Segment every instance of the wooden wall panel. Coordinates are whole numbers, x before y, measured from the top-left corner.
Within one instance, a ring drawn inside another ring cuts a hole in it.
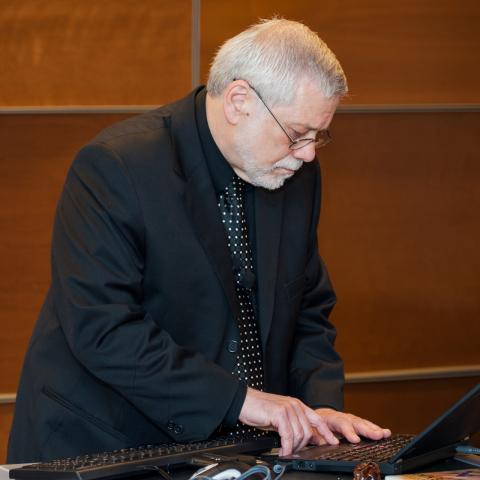
[[[303,0],[292,2],[288,0],[245,0],[239,9],[233,0],[203,0],[201,24],[202,79],[206,79],[209,63],[217,47],[228,38],[238,33],[260,17],[265,18],[278,14],[286,18],[303,21],[320,34],[340,60],[348,76],[351,95],[347,102],[357,104],[480,103],[480,89],[478,83],[480,72],[480,61],[477,53],[480,48],[480,3],[475,0],[404,0],[399,2],[379,0],[344,0],[335,2]]]
[[[2,66],[0,70],[0,106],[41,105],[159,104],[183,94],[191,88],[191,2],[187,0],[173,2],[165,0],[68,0],[24,0],[20,1],[0,0],[0,50],[2,54]]]
[[[480,168],[477,161],[478,114],[338,114],[331,129],[336,141],[320,153],[324,176],[324,201],[320,229],[321,247],[339,297],[333,318],[339,329],[338,347],[345,359],[347,371],[471,364],[479,363],[478,347],[480,303],[478,296],[480,289],[480,232],[476,213],[480,208]],[[68,165],[78,147],[104,126],[122,117],[113,115],[0,116],[0,140],[3,146],[0,156],[0,231],[0,252],[4,273],[0,278],[1,323],[8,341],[4,346],[0,360],[1,390],[14,391],[27,339],[48,285],[50,231],[55,206]]]
[[[338,348],[345,358],[347,371],[358,371],[470,364],[480,364],[480,310],[480,224],[477,217],[480,207],[480,165],[478,161],[480,116],[476,113],[403,113],[399,114],[337,114],[330,129],[335,142],[319,152],[323,172],[324,194],[320,228],[321,248],[338,294],[338,303],[333,316],[339,331]]]
[[[339,303],[333,315],[340,332],[338,345],[346,360],[348,371],[472,363],[478,363],[478,328],[480,279],[479,228],[476,214],[480,206],[480,172],[477,159],[478,114],[359,114],[337,115],[331,129],[336,141],[320,153],[324,176],[324,203],[320,229],[322,249],[339,296]],[[2,322],[12,340],[11,349],[7,344],[0,363],[9,388],[14,388],[21,355],[17,345],[24,344],[48,284],[48,253],[53,212],[68,164],[77,148],[103,126],[121,117],[106,115],[22,116],[0,116],[0,132],[3,148],[0,154],[0,200],[1,254],[7,274],[1,276]]]
[[[450,407],[470,389],[480,381],[480,377],[475,378],[443,379],[434,380],[372,383],[368,384],[348,384],[345,389],[345,400],[346,410],[369,419],[398,433],[419,433],[435,419]],[[480,439],[477,435],[474,440],[478,443]]]
[[[333,317],[339,331],[338,346],[349,372],[471,364],[480,364],[478,349],[480,301],[480,229],[477,218],[480,205],[478,150],[479,114],[470,113],[404,114],[338,114],[331,129],[336,141],[320,154],[324,175],[324,206],[320,228],[322,249],[340,300]],[[190,89],[192,1],[76,0],[0,0],[0,49],[3,61],[0,73],[0,106],[110,105],[157,104],[179,97]],[[278,14],[305,22],[320,33],[340,59],[350,80],[350,104],[480,103],[478,50],[480,46],[480,4],[474,0],[406,0],[398,3],[373,0],[326,2],[271,0],[245,0],[241,9],[231,0],[201,0],[201,71],[204,80],[211,57],[220,43],[260,18]],[[0,255],[2,262],[0,281],[1,322],[3,343],[0,358],[0,393],[14,392],[27,340],[49,283],[49,244],[54,210],[67,168],[76,150],[103,127],[126,115],[21,115],[0,117]],[[351,384],[346,387],[346,408],[400,431],[419,431],[479,379],[462,379]],[[0,405],[0,462],[4,453],[13,405]]]
[[[9,340],[3,342],[0,357],[0,393],[12,392],[16,390],[19,373],[27,342],[49,283],[50,238],[55,206],[60,193],[68,166],[79,147],[105,126],[125,117],[121,115],[84,115],[0,115],[0,200],[0,255],[2,262],[0,281],[0,322],[3,338]]]
[[[13,413],[14,405],[10,404],[0,404],[0,464],[4,464],[6,461],[6,454],[8,438],[12,419]]]

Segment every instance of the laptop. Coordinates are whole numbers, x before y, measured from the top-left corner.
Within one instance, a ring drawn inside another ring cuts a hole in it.
[[[351,472],[357,464],[369,461],[377,462],[382,474],[395,474],[413,470],[417,468],[455,455],[457,447],[465,442],[472,435],[480,430],[480,382],[449,409],[418,435],[394,435],[390,438],[378,441],[362,441],[356,445],[344,441],[337,445],[309,446],[292,455],[278,458],[279,463],[288,464],[291,469],[304,471],[341,472]]]

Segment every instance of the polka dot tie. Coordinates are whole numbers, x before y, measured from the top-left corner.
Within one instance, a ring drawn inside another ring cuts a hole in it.
[[[228,245],[231,256],[235,281],[236,292],[240,308],[238,323],[240,338],[236,364],[233,374],[253,388],[263,391],[263,373],[262,356],[259,331],[254,308],[254,299],[255,277],[252,254],[248,236],[248,229],[244,210],[245,182],[235,175],[234,179],[219,196],[218,203],[227,237]],[[255,431],[260,431],[247,427],[239,422],[230,433],[240,434]]]

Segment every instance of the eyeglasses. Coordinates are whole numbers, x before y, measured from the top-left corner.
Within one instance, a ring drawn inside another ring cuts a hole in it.
[[[286,135],[290,141],[289,148],[292,150],[297,150],[302,148],[308,145],[313,142],[315,143],[315,148],[320,148],[325,146],[332,141],[332,139],[328,130],[322,130],[318,131],[316,138],[302,138],[294,140],[287,132],[285,128],[282,125],[265,102],[259,92],[251,85],[247,82],[249,86],[256,94],[273,118],[278,125]]]

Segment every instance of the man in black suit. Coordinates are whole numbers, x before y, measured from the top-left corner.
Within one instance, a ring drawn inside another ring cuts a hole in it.
[[[343,366],[334,348],[335,329],[327,318],[336,301],[324,266],[318,254],[316,232],[320,203],[320,173],[314,149],[329,142],[328,127],[347,83],[336,57],[312,31],[297,22],[274,20],[259,23],[223,44],[213,63],[207,88],[199,88],[182,100],[108,128],[80,151],[69,171],[56,214],[52,247],[52,283],[35,328],[24,363],[9,446],[8,462],[30,462],[149,443],[200,440],[216,434],[256,427],[279,431],[284,455],[311,442],[337,443],[336,432],[358,442],[360,434],[377,440],[391,433],[358,417],[342,413]]]

